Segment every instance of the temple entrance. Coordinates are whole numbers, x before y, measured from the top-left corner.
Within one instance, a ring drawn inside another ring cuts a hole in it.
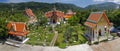
[[[103,36],[101,34],[101,28],[99,31],[99,36]]]
[[[57,20],[53,19],[53,23],[56,23],[56,21]]]

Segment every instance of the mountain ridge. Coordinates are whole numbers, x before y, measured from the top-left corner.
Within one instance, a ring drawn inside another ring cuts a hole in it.
[[[103,2],[105,3],[95,4],[89,5],[86,7],[84,8],[87,9],[92,9],[105,10],[112,10],[117,9],[118,5],[120,8],[120,4],[115,3],[111,2]]]
[[[110,10],[119,9],[120,5],[120,4],[118,4],[111,2],[107,2],[98,4],[94,4],[86,6],[85,8],[79,7],[73,4],[65,3],[61,3],[57,2],[55,3],[51,3],[37,2],[22,2],[20,3],[0,3],[0,10],[3,11],[9,10],[13,8],[15,10],[24,10],[26,8],[31,8],[33,10],[41,10],[45,12],[53,9],[54,5],[58,10],[65,11],[70,9],[73,10],[89,10],[93,9],[102,10]],[[117,9],[117,7],[118,7],[118,8]]]

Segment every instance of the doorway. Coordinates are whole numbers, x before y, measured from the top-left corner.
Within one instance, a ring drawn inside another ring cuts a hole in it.
[[[101,28],[99,31],[99,36],[103,36],[101,34]]]

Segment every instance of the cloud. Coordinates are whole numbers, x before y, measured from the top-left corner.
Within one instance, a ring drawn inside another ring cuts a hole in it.
[[[109,2],[120,3],[120,0],[92,0],[95,2]]]

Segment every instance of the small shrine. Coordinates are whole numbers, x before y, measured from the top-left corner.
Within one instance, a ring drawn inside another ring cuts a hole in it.
[[[108,39],[109,35],[110,37],[110,32],[111,24],[105,12],[106,11],[101,12],[92,12],[89,16],[86,22],[85,21],[86,31],[85,33],[87,37],[89,40],[89,41],[94,42],[95,41],[99,41],[104,39]]]
[[[29,38],[27,38],[27,36],[29,32],[27,29],[27,27],[25,23],[21,22],[10,22],[7,24],[8,32],[8,38],[6,42],[6,43],[14,45],[14,43],[18,44],[22,44],[26,42]],[[17,46],[18,46],[18,45],[17,44]]]

